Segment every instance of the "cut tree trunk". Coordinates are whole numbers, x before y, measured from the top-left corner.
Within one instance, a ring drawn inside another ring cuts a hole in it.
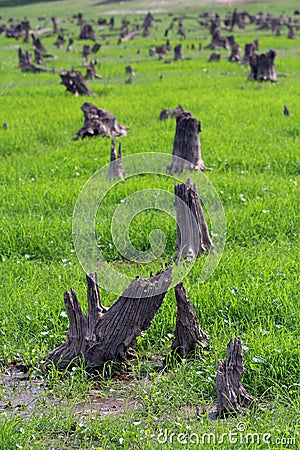
[[[88,369],[101,368],[106,361],[121,361],[126,358],[128,347],[134,344],[137,337],[150,326],[153,318],[161,305],[172,279],[171,268],[147,279],[135,278],[119,299],[108,309],[104,308],[100,302],[100,296],[95,273],[87,274],[88,316],[84,315],[81,308],[74,290],[65,293],[64,299],[69,321],[69,328],[67,332],[66,341],[48,355],[48,361],[61,368],[65,368],[78,360],[84,360]]]
[[[122,147],[121,143],[119,143],[118,152],[118,156],[116,153],[116,147],[115,142],[116,141],[112,140],[111,145],[111,153],[109,169],[107,177],[109,179],[120,178],[123,182],[125,177],[125,173],[123,168],[122,153]]]
[[[66,88],[66,90],[77,96],[78,95],[84,95],[89,96],[93,95],[92,91],[89,88],[84,77],[83,76],[79,71],[62,71],[60,74],[61,80],[61,84],[63,84]]]
[[[95,60],[91,60],[86,70],[85,80],[86,79],[100,79],[104,78],[102,76],[97,74],[95,68],[97,64],[97,61]]]
[[[220,62],[221,55],[217,53],[213,52],[210,56],[208,60],[208,62]]]
[[[181,282],[175,286],[175,292],[177,308],[175,335],[175,339],[172,345],[172,350],[183,357],[195,351],[198,346],[201,349],[208,348],[207,340],[209,337],[201,328],[195,311],[186,293],[183,283]]]
[[[237,337],[230,340],[227,349],[226,360],[218,360],[217,378],[216,380],[217,402],[218,408],[217,415],[220,417],[224,417],[227,413],[239,411],[241,406],[247,406],[256,400],[249,394],[241,383],[242,376],[245,372],[242,359],[242,343],[240,338]]]
[[[82,128],[77,132],[76,139],[80,138],[91,137],[100,135],[109,137],[114,138],[120,137],[126,135],[129,128],[118,123],[115,116],[106,110],[97,108],[98,107],[89,102],[86,102],[80,107],[84,114],[84,124]]]
[[[205,166],[201,156],[201,151],[200,138],[199,134],[201,130],[201,126],[200,121],[193,117],[191,113],[185,110],[183,113],[176,116],[176,130],[174,138],[172,155],[172,161],[171,165],[167,167],[169,174],[180,173],[185,169],[190,171],[195,170],[199,170],[203,171],[208,170],[212,170]]]
[[[41,72],[55,72],[54,70],[38,66],[35,65],[31,63],[31,56],[27,50],[24,54],[21,48],[18,49],[19,68],[24,72],[40,73]]]
[[[264,81],[268,81],[277,82],[277,76],[274,61],[276,54],[274,50],[270,50],[268,53],[264,53],[259,55],[254,53],[250,57],[250,65],[251,71],[249,77],[250,80]]]
[[[176,252],[175,261],[176,263],[181,259],[191,260],[200,256],[200,254],[214,251],[213,245],[203,211],[196,183],[192,183],[192,179],[188,179],[186,183],[174,185],[176,214],[177,231]]]

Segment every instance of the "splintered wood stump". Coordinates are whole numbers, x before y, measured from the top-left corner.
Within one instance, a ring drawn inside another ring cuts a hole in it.
[[[84,114],[84,124],[82,128],[77,132],[75,139],[81,138],[97,136],[101,135],[113,138],[121,137],[126,135],[129,128],[118,123],[115,116],[106,110],[97,108],[98,107],[89,102],[86,102],[80,107]]]
[[[201,126],[200,121],[193,117],[191,113],[185,110],[183,113],[176,116],[176,130],[174,138],[172,156],[172,163],[167,168],[169,174],[180,173],[185,169],[190,171],[195,170],[199,170],[203,171],[208,170],[212,170],[205,166],[201,156],[201,147],[199,134],[201,130]]]
[[[108,309],[101,305],[96,273],[87,274],[88,316],[84,315],[81,308],[74,290],[65,293],[64,299],[70,324],[67,333],[65,342],[48,355],[48,361],[61,368],[65,368],[77,359],[84,360],[89,369],[101,368],[106,361],[121,361],[126,358],[128,347],[135,343],[136,338],[151,325],[152,319],[160,307],[171,282],[172,278],[171,267],[164,272],[159,272],[156,276],[152,276],[148,279],[135,278],[117,301]]]
[[[268,81],[277,82],[277,76],[274,61],[276,54],[275,50],[270,50],[269,52],[261,54],[255,54],[255,53],[250,56],[250,65],[251,71],[249,77],[250,80],[264,81]]]
[[[178,262],[179,258],[190,260],[199,257],[201,253],[206,253],[209,251],[214,251],[213,245],[203,211],[196,183],[192,183],[192,179],[188,179],[186,183],[174,185],[176,214],[177,232],[176,251],[175,262]]]
[[[236,337],[231,339],[227,347],[226,360],[218,360],[218,364],[216,384],[217,398],[218,416],[223,417],[228,413],[233,412],[238,412],[241,406],[247,406],[256,400],[249,394],[241,383],[242,376],[245,372],[242,359],[242,343],[240,338]]]
[[[201,349],[208,347],[207,340],[209,337],[201,328],[195,311],[189,299],[186,295],[186,291],[182,282],[181,282],[175,286],[175,292],[177,307],[175,338],[171,348],[182,357],[183,357],[196,350],[197,346]]]
[[[63,84],[66,88],[66,90],[77,96],[78,95],[84,95],[89,96],[93,95],[92,91],[89,88],[84,77],[83,76],[79,71],[62,71],[60,74],[61,80],[61,84]]]
[[[164,120],[168,118],[169,117],[173,117],[178,115],[184,112],[184,110],[180,103],[177,107],[178,108],[172,109],[166,109],[161,111],[159,118],[160,120]]]
[[[121,143],[119,143],[118,152],[118,156],[116,153],[116,147],[115,142],[116,141],[112,140],[111,145],[111,153],[109,169],[107,177],[109,179],[120,178],[123,182],[125,177],[125,173],[123,168],[122,153],[122,147]]]
[[[24,54],[21,48],[18,49],[19,68],[24,72],[40,73],[41,72],[54,72],[56,71],[50,69],[34,65],[31,61],[31,56],[27,50]]]

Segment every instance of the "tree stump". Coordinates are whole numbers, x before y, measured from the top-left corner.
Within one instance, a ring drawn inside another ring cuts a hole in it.
[[[89,40],[96,41],[96,37],[92,26],[91,24],[86,23],[83,21],[81,25],[81,31],[79,37],[80,40]]]
[[[99,135],[106,136],[113,138],[121,137],[126,135],[129,128],[118,123],[115,116],[106,110],[97,108],[98,107],[89,102],[86,102],[80,107],[84,114],[84,124],[82,128],[78,131],[76,135],[76,139],[81,138],[97,136]]]
[[[27,50],[24,54],[19,46],[18,53],[19,64],[18,65],[22,72],[30,72],[34,73],[47,72],[54,72],[53,70],[46,68],[37,66],[31,63],[31,56]]]
[[[61,49],[64,45],[66,41],[65,40],[64,36],[61,34],[59,34],[54,44],[58,49]]]
[[[277,82],[277,76],[275,68],[274,61],[276,54],[274,50],[270,50],[268,53],[264,53],[259,55],[255,53],[251,55],[250,60],[250,65],[251,71],[249,77],[250,80],[264,81],[268,81]]]
[[[93,53],[97,53],[101,47],[101,44],[96,42],[91,49],[92,54]]]
[[[92,80],[96,78],[96,79],[100,79],[104,78],[102,76],[97,74],[95,68],[97,64],[97,61],[95,60],[91,60],[86,70],[85,80],[86,79],[92,79]]]
[[[179,356],[183,357],[195,351],[198,346],[201,349],[209,347],[207,341],[209,337],[201,328],[195,311],[189,299],[186,295],[186,291],[182,282],[181,282],[175,286],[175,292],[177,308],[175,335],[175,339],[171,347]]]
[[[201,156],[201,147],[199,134],[201,130],[201,126],[200,121],[193,117],[191,113],[185,110],[184,112],[176,116],[176,130],[174,138],[172,156],[172,163],[167,168],[169,174],[180,173],[185,169],[190,171],[195,170],[199,170],[203,171],[208,170],[212,170],[205,166]]]
[[[174,61],[181,60],[183,59],[182,50],[182,44],[179,44],[174,47]]]
[[[88,63],[88,57],[89,57],[91,52],[90,51],[90,46],[86,44],[83,47],[82,54],[83,60],[83,64],[85,67]]]
[[[200,254],[214,251],[213,243],[210,237],[208,228],[203,211],[196,183],[192,183],[192,179],[188,179],[186,183],[174,185],[176,214],[177,232],[176,250],[175,261],[176,263],[181,259],[191,260],[200,256]],[[188,210],[190,213],[186,214]]]
[[[93,95],[92,91],[89,88],[84,77],[83,76],[79,71],[62,71],[60,74],[61,80],[61,84],[63,84],[66,88],[66,90],[77,96],[78,95],[84,95],[89,96]]]
[[[117,301],[108,309],[102,306],[95,273],[87,274],[88,316],[84,315],[81,308],[74,290],[64,293],[64,300],[69,320],[69,328],[67,332],[66,341],[48,355],[48,361],[61,368],[65,368],[77,360],[84,360],[88,369],[101,368],[106,361],[122,361],[126,358],[128,347],[134,344],[137,337],[150,326],[153,318],[161,305],[172,279],[171,267],[164,272],[159,272],[156,276],[152,276],[148,279],[135,278]]]
[[[33,44],[38,51],[42,53],[46,52],[46,49],[42,43],[40,39],[41,38],[36,38],[34,34],[32,32],[31,36],[32,38]]]
[[[217,53],[213,52],[210,56],[208,60],[208,62],[220,62],[221,55]]]
[[[227,349],[226,360],[218,360],[218,364],[216,384],[217,398],[217,407],[218,409],[217,414],[219,417],[223,417],[227,414],[233,412],[238,412],[241,406],[247,406],[256,400],[249,394],[241,383],[241,379],[245,371],[244,368],[242,358],[242,343],[240,338],[237,337],[230,340]]]
[[[229,36],[228,35],[228,39],[231,50],[231,54],[228,59],[231,62],[241,62],[241,58],[240,53],[241,49],[235,39],[233,35]]]
[[[178,115],[183,113],[184,111],[184,110],[181,105],[182,104],[178,104],[177,108],[173,109],[166,109],[161,111],[159,118],[159,120],[164,120],[168,118],[169,117],[175,117]]]
[[[74,40],[73,38],[69,38],[69,40],[66,50],[66,52],[70,52],[74,50],[73,47]]]
[[[122,146],[120,141],[118,149],[118,156],[116,153],[116,147],[115,142],[116,141],[112,140],[111,145],[111,152],[109,169],[107,177],[109,179],[111,179],[120,178],[123,182],[125,177],[125,173],[123,168],[122,153]]]
[[[244,54],[243,59],[243,64],[248,65],[250,64],[250,59],[258,48],[258,42],[257,40],[253,42],[245,44]]]

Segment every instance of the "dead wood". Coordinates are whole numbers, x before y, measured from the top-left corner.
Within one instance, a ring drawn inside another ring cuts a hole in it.
[[[66,50],[66,52],[70,52],[74,50],[73,47],[74,40],[73,38],[69,38],[69,40]]]
[[[203,171],[208,170],[212,170],[205,166],[201,156],[201,151],[200,138],[199,134],[201,130],[201,125],[199,120],[193,117],[191,113],[185,110],[184,112],[176,116],[176,130],[174,138],[172,155],[173,156],[171,165],[167,167],[169,174],[180,173],[185,169],[190,171],[195,170],[199,170]]]
[[[231,53],[228,59],[231,62],[241,62],[241,57],[240,55],[241,49],[237,42],[236,41],[233,35],[229,35],[231,36],[228,36],[228,41],[231,49]]]
[[[254,397],[249,394],[241,383],[242,377],[245,371],[242,359],[242,343],[240,337],[232,338],[227,346],[226,360],[218,360],[218,364],[216,384],[218,416],[223,417],[227,414],[233,412],[238,412],[241,406],[248,406],[255,401]]]
[[[175,339],[171,348],[178,354],[183,357],[195,351],[197,347],[201,349],[208,347],[207,339],[210,337],[202,330],[198,320],[197,315],[186,293],[183,283],[181,282],[175,286],[175,292],[177,307],[175,335]]]
[[[80,107],[84,114],[84,124],[82,128],[78,131],[76,135],[76,139],[81,138],[97,136],[101,135],[113,138],[121,137],[126,135],[129,128],[118,123],[115,116],[107,111],[106,110],[97,108],[93,103],[86,102]]]
[[[213,52],[210,56],[208,60],[208,62],[219,62],[221,58],[221,55],[217,53]]]
[[[31,56],[29,52],[27,50],[24,54],[19,46],[18,52],[18,56],[19,62],[18,67],[24,72],[38,73],[43,72],[55,72],[54,70],[34,65],[31,61]]]
[[[85,77],[86,81],[88,79],[102,79],[103,77],[97,74],[95,68],[97,64],[97,61],[95,60],[91,60],[93,61],[90,61],[89,65],[87,68]]]
[[[63,294],[69,320],[69,327],[67,334],[66,341],[48,355],[48,363],[52,362],[61,368],[65,368],[77,359],[84,360],[88,369],[101,368],[106,361],[121,361],[126,358],[128,347],[134,344],[137,337],[150,326],[153,318],[161,305],[172,279],[171,267],[164,272],[159,272],[156,276],[152,276],[148,279],[135,278],[119,299],[107,310],[101,305],[96,273],[87,274],[88,314],[84,316],[74,290]]]
[[[270,50],[269,52],[261,54],[257,54],[255,53],[251,55],[250,60],[250,65],[251,71],[249,77],[250,80],[264,81],[268,81],[277,82],[277,76],[274,61],[276,54],[275,50]]]
[[[57,38],[54,44],[58,49],[60,49],[64,46],[66,41],[65,40],[64,36],[61,34],[60,33],[57,37]]]
[[[208,228],[203,211],[196,183],[193,183],[191,179],[188,179],[186,183],[180,184],[175,184],[174,188],[175,194],[176,219],[177,227],[177,236],[175,262],[177,263],[180,258],[182,259],[191,260],[200,256],[200,254],[214,251],[213,243],[210,237]]]
[[[123,182],[125,177],[125,173],[123,168],[122,153],[122,146],[120,141],[119,144],[118,151],[118,155],[117,156],[115,142],[116,141],[112,140],[111,145],[111,152],[109,169],[107,177],[109,179],[111,179],[120,178]]]
[[[182,50],[182,44],[179,44],[174,47],[174,61],[181,60],[183,59]]]
[[[66,90],[77,96],[78,95],[84,95],[89,96],[93,95],[92,91],[89,88],[84,77],[83,76],[79,71],[75,71],[71,70],[72,71],[64,71],[60,72],[61,82],[66,88]]]
[[[92,25],[83,21],[82,23],[81,21],[81,31],[79,37],[80,40],[89,40],[96,41],[96,37]]]
[[[182,104],[178,104],[177,108],[173,109],[165,109],[161,111],[159,118],[160,120],[164,120],[168,118],[169,117],[175,117],[180,114],[184,112],[184,110],[181,105]]]

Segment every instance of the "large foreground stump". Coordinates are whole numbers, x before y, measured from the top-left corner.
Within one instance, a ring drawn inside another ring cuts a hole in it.
[[[78,95],[84,95],[89,96],[93,95],[92,91],[89,88],[84,77],[83,76],[79,71],[62,71],[60,74],[61,80],[61,84],[63,84],[66,88],[66,90],[77,96]]]
[[[101,368],[106,361],[121,361],[126,358],[128,347],[133,344],[142,331],[148,329],[154,316],[161,305],[172,279],[171,268],[147,279],[135,278],[119,299],[108,309],[104,308],[101,304],[96,275],[95,273],[87,274],[88,316],[84,315],[81,308],[74,290],[65,293],[64,299],[70,324],[67,333],[66,341],[48,355],[48,360],[61,368],[65,368],[77,359],[84,360],[89,369]]]
[[[188,169],[189,171],[196,170],[206,171],[204,170],[211,170],[205,166],[201,156],[201,149],[199,133],[201,132],[201,126],[200,121],[193,117],[191,113],[185,110],[184,112],[176,116],[176,130],[174,138],[172,156],[173,154],[172,163],[167,168],[169,174],[177,173],[181,173],[184,169]]]
[[[211,239],[209,233],[198,192],[196,183],[192,183],[192,179],[188,179],[186,183],[180,184],[175,184],[174,188],[175,194],[176,219],[177,227],[177,232],[176,251],[175,262],[177,262],[180,258],[190,260],[198,257],[203,253],[214,250],[213,244]],[[190,210],[190,214],[186,213]]]
[[[181,282],[175,286],[175,293],[177,306],[177,310],[175,334],[175,339],[172,345],[172,350],[183,357],[196,350],[197,346],[201,349],[208,347],[207,340],[209,337],[201,328],[195,311],[186,293],[183,283]]]
[[[104,109],[100,109],[96,106],[90,102],[86,102],[80,107],[84,114],[84,124],[82,128],[77,132],[75,139],[81,138],[97,136],[101,135],[113,138],[121,137],[126,135],[129,128],[118,123],[115,116],[109,112]]]
[[[265,81],[270,81],[277,82],[277,76],[274,61],[276,54],[275,50],[270,50],[269,52],[261,54],[252,54],[249,59],[251,71],[249,77],[250,80]]]
[[[241,379],[245,371],[244,368],[242,358],[242,343],[240,338],[237,337],[230,340],[227,349],[226,360],[218,360],[218,364],[216,384],[217,398],[217,416],[224,417],[227,413],[234,412],[238,412],[241,406],[248,406],[254,401],[254,397],[249,394],[241,383]]]

